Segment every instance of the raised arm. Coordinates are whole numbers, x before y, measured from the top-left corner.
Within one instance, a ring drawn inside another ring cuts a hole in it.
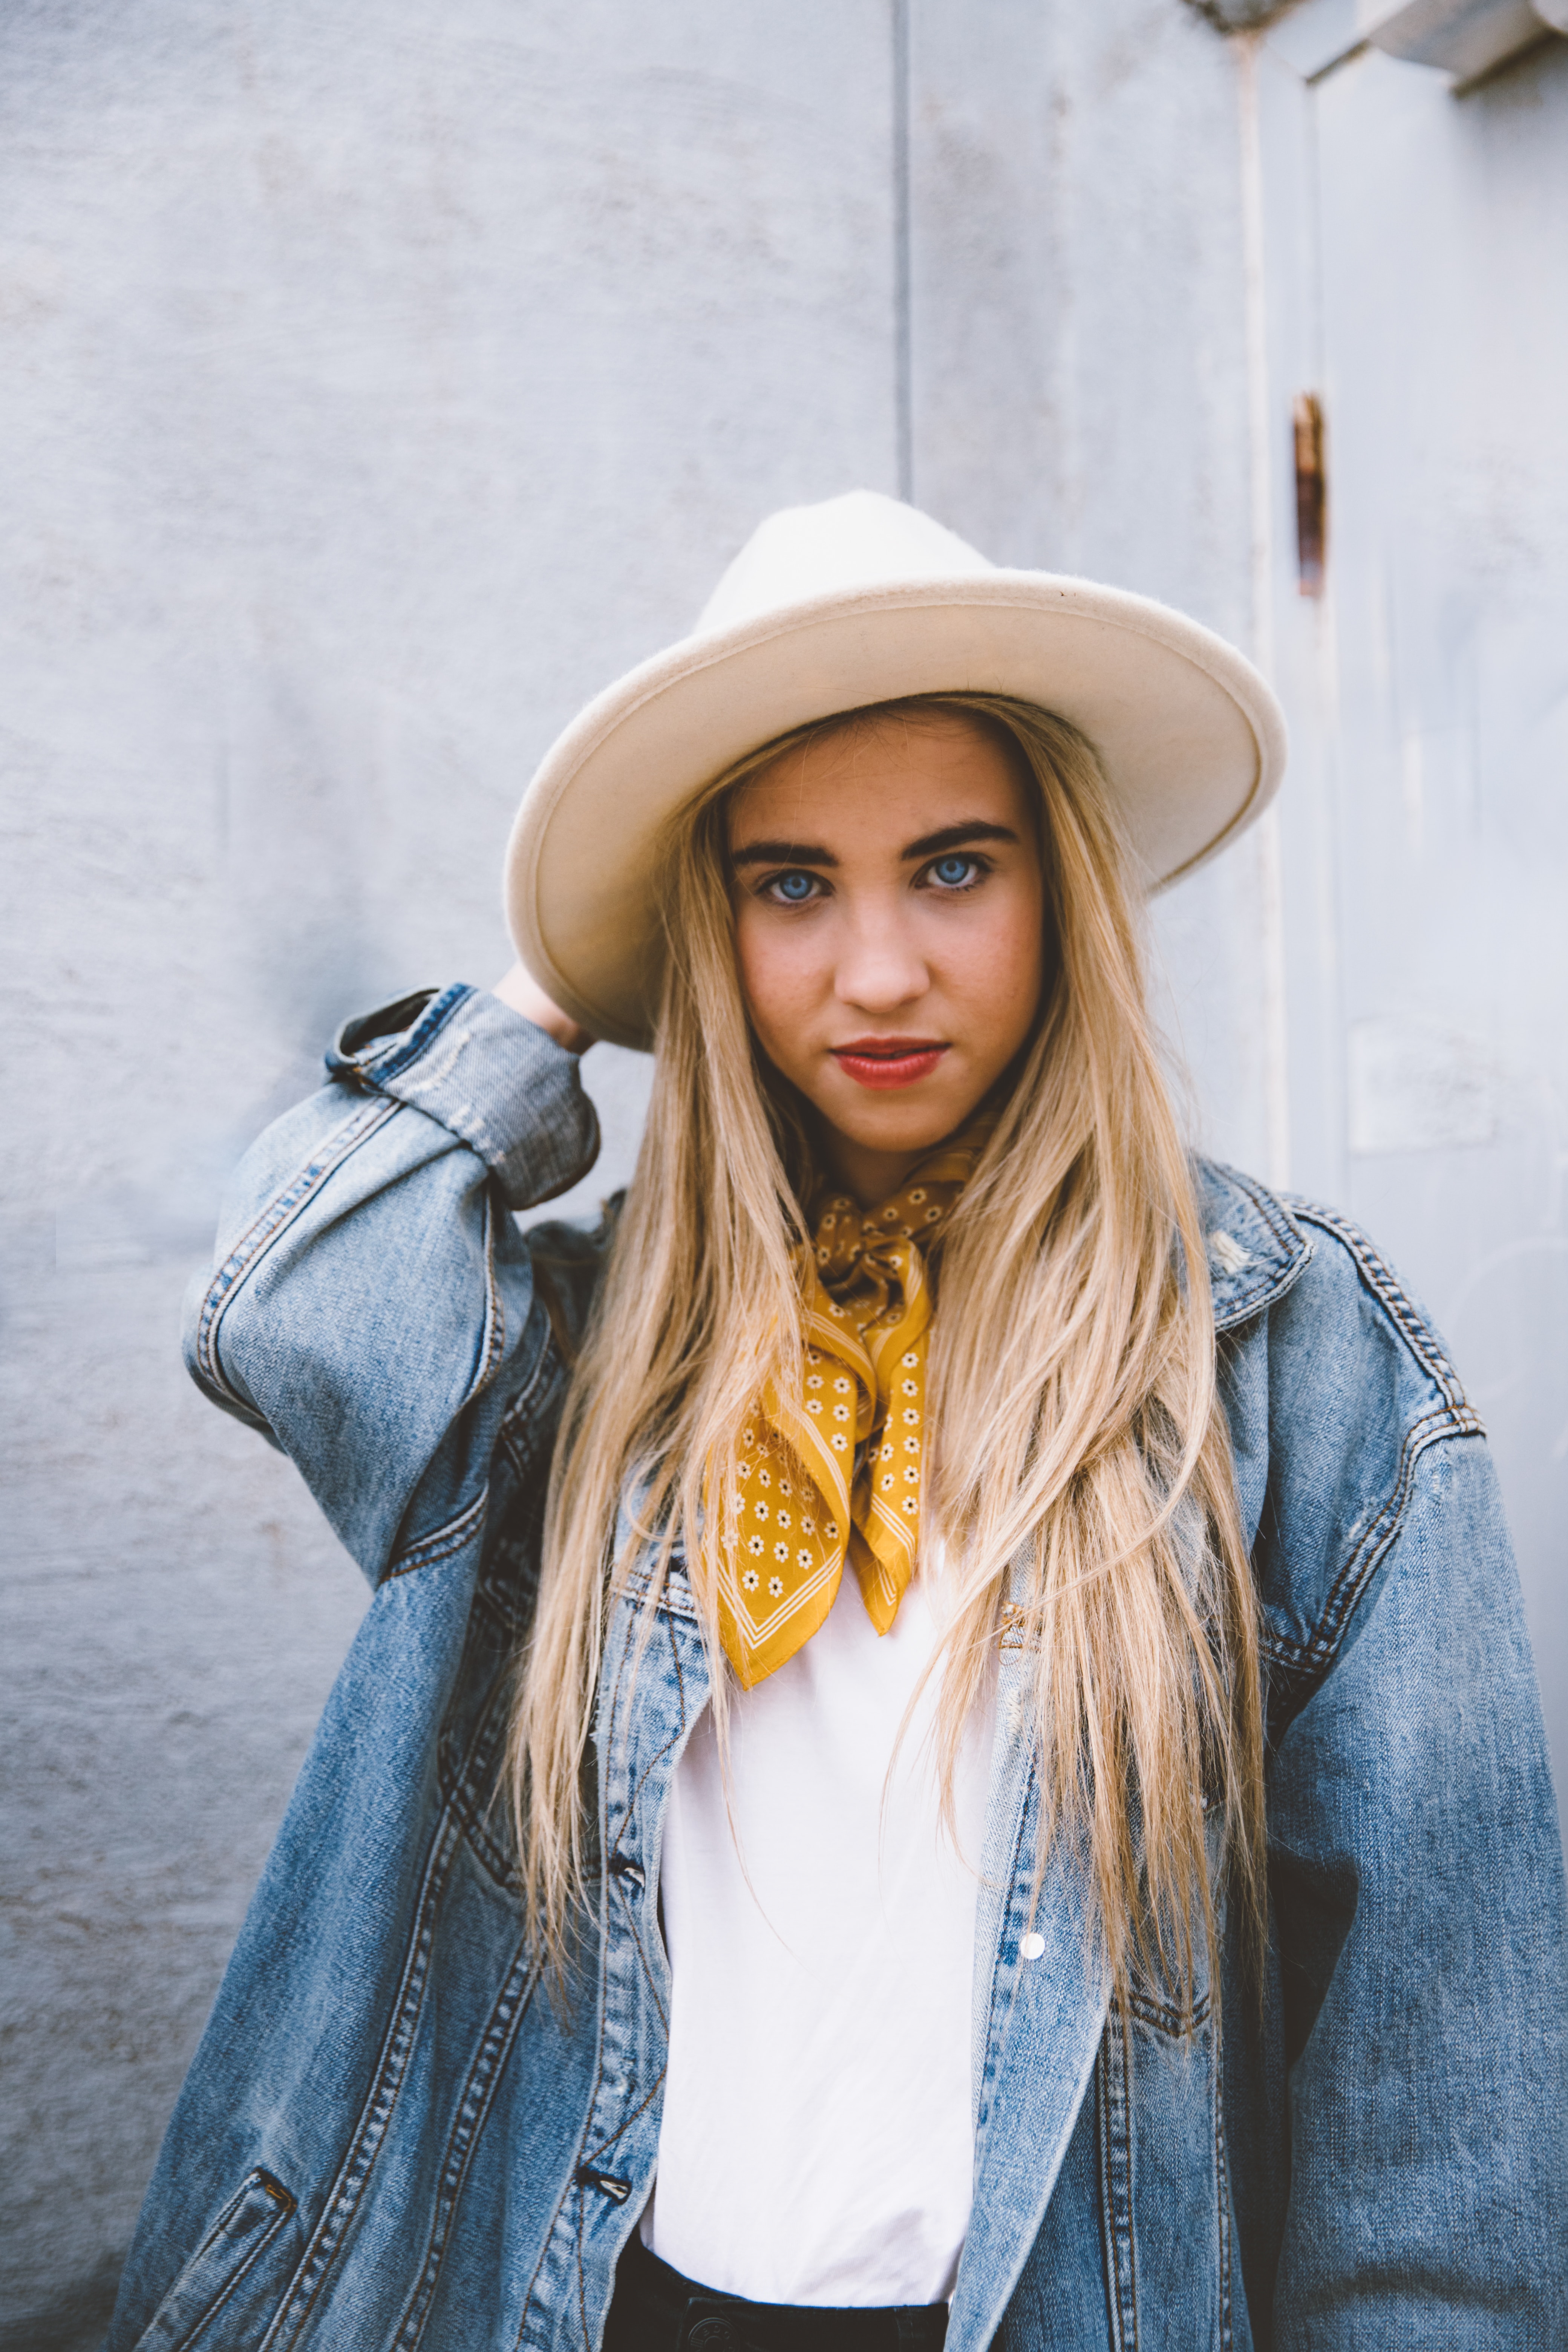
[[[214,1273],[193,1289],[187,1318],[186,1362],[207,1395],[272,1438],[297,1464],[338,1534],[374,1581],[397,1556],[479,1497],[500,1423],[559,1391],[559,1360],[527,1241],[509,1213],[565,1191],[593,1162],[598,1125],[572,1051],[589,1042],[521,975],[510,975],[502,996],[461,986],[406,1000],[345,1028],[328,1058],[330,1084],[271,1127],[242,1161],[223,1212]]]

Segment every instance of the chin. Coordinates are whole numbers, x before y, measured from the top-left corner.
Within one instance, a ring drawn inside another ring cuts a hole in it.
[[[819,1113],[851,1141],[866,1150],[901,1152],[923,1149],[938,1142],[963,1123],[974,1106],[964,1099],[889,1100],[885,1097],[874,1105],[863,1097],[847,1106],[818,1105]]]

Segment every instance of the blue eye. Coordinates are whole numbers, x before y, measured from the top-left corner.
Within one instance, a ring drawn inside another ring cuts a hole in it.
[[[935,860],[929,870],[933,879],[943,887],[960,887],[973,878],[977,863],[972,856],[955,854]]]
[[[803,904],[810,898],[816,887],[816,877],[803,871],[796,871],[775,877],[771,887],[784,903]]]

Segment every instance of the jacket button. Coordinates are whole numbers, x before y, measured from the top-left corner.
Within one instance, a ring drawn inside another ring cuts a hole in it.
[[[629,1856],[617,1852],[610,1858],[609,1868],[611,1875],[625,1880],[639,1891],[645,1886],[645,1876],[641,1867]]]
[[[578,2168],[574,2177],[578,2186],[595,2188],[617,2205],[624,2204],[631,2194],[631,2183],[624,2179],[605,2174],[595,2168],[584,2165]]]
[[[1037,1933],[1029,1933],[1023,1937],[1019,1948],[1021,1955],[1025,1959],[1031,1960],[1040,1958],[1044,1953],[1046,1947],[1045,1937]]]

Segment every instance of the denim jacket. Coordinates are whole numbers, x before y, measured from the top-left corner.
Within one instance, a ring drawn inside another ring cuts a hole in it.
[[[595,1897],[574,1948],[568,2000],[552,2000],[526,1929],[497,1789],[511,1665],[535,1592],[543,1486],[566,1376],[562,1345],[586,1313],[603,1237],[561,1223],[521,1230],[510,1213],[563,1191],[593,1160],[596,1126],[572,1057],[490,995],[458,985],[349,1027],[330,1057],[327,1087],[272,1127],[244,1162],[188,1326],[189,1364],[206,1393],[289,1453],[375,1590],[315,1738],[168,2131],[122,2284],[109,2352],[556,2352],[598,2347],[616,2268],[655,2176],[669,1978],[657,1918],[661,1825],[670,1781],[709,1683],[684,1564],[677,1560],[633,1684],[626,1672],[635,1594],[612,1616],[597,1699]],[[1202,1171],[1224,1393],[1261,1604],[1267,1682],[1270,1939],[1260,2016],[1226,1938],[1223,2042],[1209,1985],[1185,2023],[1158,1982],[1138,1980],[1124,2013],[1098,1979],[1079,1864],[1060,1843],[1032,1908],[1039,1789],[1025,1705],[1031,1662],[1003,1634],[973,1979],[974,2202],[950,2316],[949,2348],[1138,2347],[1552,2347],[1567,2345],[1564,1893],[1552,1795],[1515,1571],[1482,1431],[1435,1333],[1366,1241],[1338,1217],[1206,1166]]]

